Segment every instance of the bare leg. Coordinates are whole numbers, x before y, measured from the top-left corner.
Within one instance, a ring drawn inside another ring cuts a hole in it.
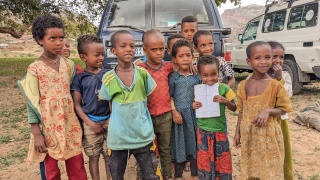
[[[104,154],[105,168],[107,180],[111,180],[111,177],[109,165],[109,156],[105,155]]]
[[[89,157],[89,168],[92,179],[93,180],[100,180],[99,169],[99,161],[100,155],[97,156]]]

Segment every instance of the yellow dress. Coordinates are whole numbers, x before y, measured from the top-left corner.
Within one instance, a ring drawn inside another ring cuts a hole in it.
[[[243,112],[243,117],[240,124],[241,142],[241,179],[245,180],[248,179],[258,178],[261,180],[280,180],[284,179],[284,173],[283,169],[284,161],[284,148],[283,137],[280,125],[277,120],[277,117],[273,116],[269,116],[266,127],[256,127],[252,122],[259,112],[264,109],[278,107],[287,112],[293,111],[288,95],[282,84],[277,81],[272,79],[263,93],[256,96],[246,96],[245,87],[246,79],[239,84],[237,94],[237,105],[239,112]]]
[[[18,82],[20,88],[28,103],[38,115],[41,130],[48,144],[47,153],[40,153],[35,150],[34,143],[34,138],[32,134],[31,135],[27,160],[28,163],[42,162],[48,153],[49,155],[56,160],[66,160],[80,154],[82,151],[82,132],[80,124],[74,110],[73,101],[70,92],[70,84],[74,67],[73,69],[74,63],[65,59],[61,58],[60,63],[59,72],[46,65],[41,61],[36,61],[29,65],[26,77],[22,80]]]

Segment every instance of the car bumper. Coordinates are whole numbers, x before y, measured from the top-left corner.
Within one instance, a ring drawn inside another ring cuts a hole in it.
[[[312,67],[314,73],[316,77],[320,78],[320,66],[316,66]]]

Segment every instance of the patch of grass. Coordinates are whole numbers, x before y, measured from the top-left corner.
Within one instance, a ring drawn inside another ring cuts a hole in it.
[[[18,151],[14,153],[8,154],[5,156],[0,156],[0,170],[2,170],[9,166],[13,164],[20,163],[22,163],[27,156],[28,147],[24,147],[23,149],[19,150]]]
[[[10,142],[11,138],[11,136],[9,135],[0,135],[0,144],[5,144],[9,142]]]
[[[314,151],[320,151],[320,147],[316,147],[315,146]]]
[[[301,175],[299,172],[296,173],[298,180],[320,180],[320,175],[319,174],[307,175],[305,178],[302,171]]]

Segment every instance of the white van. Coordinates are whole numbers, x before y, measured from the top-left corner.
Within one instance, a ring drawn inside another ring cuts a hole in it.
[[[301,90],[303,84],[307,83],[314,79],[320,78],[320,23],[318,23],[319,9],[319,0],[301,0],[280,2],[267,0],[266,5],[266,10],[264,14],[249,21],[243,33],[238,36],[239,42],[232,44],[232,65],[235,71],[247,71],[251,69],[246,63],[246,47],[251,43],[257,40],[268,41],[270,40],[277,41],[283,44],[286,50],[285,60],[283,66],[284,70],[288,71],[292,79],[293,87],[293,93],[296,94]]]

